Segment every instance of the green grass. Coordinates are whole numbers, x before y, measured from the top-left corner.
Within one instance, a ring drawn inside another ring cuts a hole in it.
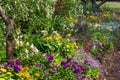
[[[107,2],[101,6],[105,6],[111,8],[120,8],[120,2]]]

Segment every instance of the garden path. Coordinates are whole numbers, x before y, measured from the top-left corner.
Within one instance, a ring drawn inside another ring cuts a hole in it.
[[[103,80],[120,80],[120,43],[119,43],[115,46],[114,50],[112,50],[110,54],[107,54],[103,56],[103,59],[101,67],[101,72],[103,73],[104,79],[100,79]]]

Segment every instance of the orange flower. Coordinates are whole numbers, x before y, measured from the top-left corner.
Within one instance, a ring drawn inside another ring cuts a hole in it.
[[[19,74],[18,72],[18,76],[22,77],[23,75],[24,77],[24,73],[20,72]]]
[[[25,73],[25,75],[23,75],[27,78],[30,78],[30,74],[29,73]]]
[[[22,71],[25,69],[23,67],[19,69]]]

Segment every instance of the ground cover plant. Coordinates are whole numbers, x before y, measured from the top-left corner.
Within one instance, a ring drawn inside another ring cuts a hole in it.
[[[51,0],[53,1],[47,0],[41,0],[35,1],[33,0],[25,1],[19,0],[21,1],[0,1],[3,8],[4,9],[7,16],[13,18],[14,22],[14,26],[13,35],[15,44],[14,45],[14,58],[6,62],[5,47],[7,45],[5,42],[6,31],[5,33],[6,28],[1,18],[0,23],[1,27],[0,28],[1,33],[0,36],[0,48],[1,46],[0,53],[0,67],[0,80],[55,80],[53,79],[60,80],[103,80],[104,78],[103,73],[101,73],[100,69],[102,62],[102,58],[105,54],[109,54],[114,48],[114,46],[119,43],[118,42],[120,27],[119,22],[120,24],[120,17],[114,12],[113,11],[115,10],[106,7],[102,7],[101,6],[100,11],[94,11],[89,2],[86,7],[84,3],[80,0]]]

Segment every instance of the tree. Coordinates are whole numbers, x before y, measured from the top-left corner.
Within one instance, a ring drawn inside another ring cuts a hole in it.
[[[106,0],[102,0],[98,5],[96,2],[96,0],[91,0],[92,6],[94,8],[99,9],[101,6],[102,5],[106,2]]]
[[[7,17],[2,8],[0,4],[0,15],[2,19],[7,26],[6,35],[6,60],[8,61],[12,59],[13,59],[14,45],[14,40],[12,32],[13,28],[13,20]]]

